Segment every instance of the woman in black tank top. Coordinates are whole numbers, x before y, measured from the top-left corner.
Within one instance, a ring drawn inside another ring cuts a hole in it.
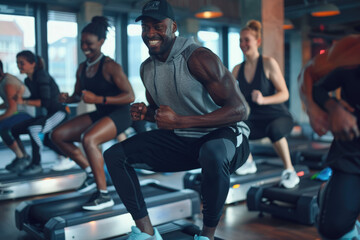
[[[240,47],[246,57],[246,61],[236,66],[232,72],[234,77],[238,80],[240,89],[244,95],[250,107],[250,114],[246,122],[251,129],[250,140],[260,139],[266,137],[270,138],[274,148],[283,162],[285,169],[282,174],[280,185],[289,188],[293,188],[299,183],[299,179],[294,170],[291,160],[287,141],[285,137],[291,132],[293,125],[293,120],[284,103],[289,98],[289,93],[284,79],[279,66],[275,59],[259,55],[258,47],[261,45],[261,23],[257,21],[253,20],[248,22],[246,27],[241,30],[240,37]],[[248,161],[240,168],[236,172],[241,175],[256,172],[256,166],[250,154]]]
[[[61,102],[68,103],[78,102],[82,99],[86,103],[96,105],[96,111],[80,115],[70,120],[53,131],[52,138],[56,145],[82,168],[87,172],[87,178],[78,191],[85,192],[97,187],[98,191],[94,193],[94,196],[82,207],[86,210],[99,210],[107,207],[111,207],[114,203],[107,191],[103,157],[98,145],[113,139],[131,125],[130,108],[130,103],[134,101],[134,93],[126,75],[119,64],[102,54],[101,48],[106,38],[107,29],[109,25],[106,18],[97,16],[82,30],[81,41],[81,48],[87,59],[87,60],[79,65],[76,75],[76,81],[74,93],[71,97],[66,93],[61,93]],[[81,142],[85,153],[84,155],[80,149],[74,142]]]

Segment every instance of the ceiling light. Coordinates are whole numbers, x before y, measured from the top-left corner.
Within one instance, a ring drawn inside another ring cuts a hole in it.
[[[311,14],[311,15],[315,17],[325,17],[337,15],[341,14],[339,9],[336,5],[327,3],[326,3],[319,5],[313,8]]]
[[[289,30],[294,28],[294,26],[292,22],[288,19],[284,19],[283,29],[285,30]]]
[[[213,5],[207,5],[203,7],[195,14],[195,17],[199,18],[203,18],[207,19],[212,18],[217,18],[223,16],[223,14],[221,10],[217,7]]]

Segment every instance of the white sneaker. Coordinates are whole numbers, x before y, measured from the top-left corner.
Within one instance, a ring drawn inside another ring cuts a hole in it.
[[[76,164],[76,163],[68,158],[63,158],[59,160],[59,162],[52,167],[52,170],[57,171],[62,171],[73,168]]]
[[[249,160],[247,161],[239,168],[234,172],[238,175],[254,174],[252,173],[254,173],[258,170],[257,169],[256,165],[254,161],[249,161]]]
[[[291,170],[287,169],[283,171],[281,176],[281,180],[279,184],[279,185],[284,187],[287,188],[294,188],[298,183],[299,185],[300,180],[295,170]]]

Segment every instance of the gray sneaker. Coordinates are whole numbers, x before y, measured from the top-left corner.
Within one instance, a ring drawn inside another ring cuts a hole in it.
[[[284,187],[287,188],[293,188],[300,183],[300,179],[297,175],[296,171],[292,170],[289,170],[287,169],[283,171],[281,176],[281,180],[279,184],[279,185]]]
[[[258,170],[257,169],[256,165],[254,161],[246,161],[242,166],[235,171],[236,174],[239,175],[253,174],[254,173]]]
[[[104,208],[112,207],[114,204],[114,202],[111,197],[109,193],[102,193],[99,191],[98,191],[94,193],[90,199],[82,208],[85,210],[93,210],[91,211],[106,209]]]
[[[83,183],[77,190],[78,192],[83,193],[90,191],[96,188],[96,184],[95,179],[93,176],[87,176],[87,177]]]
[[[20,176],[28,176],[37,174],[42,172],[43,170],[41,166],[42,165],[33,164],[29,164],[31,165],[27,166],[24,170],[19,173]]]
[[[73,160],[69,160],[71,159],[65,157],[61,157],[59,160],[59,162],[52,167],[52,170],[55,171],[62,171],[67,170],[72,168],[77,165],[76,164]]]

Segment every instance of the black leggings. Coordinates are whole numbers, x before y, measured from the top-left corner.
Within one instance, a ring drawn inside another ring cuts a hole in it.
[[[202,167],[202,177],[201,192],[203,199],[203,206],[204,224],[209,227],[214,227],[218,224],[228,192],[230,183],[230,174],[245,162],[249,154],[249,147],[247,138],[243,137],[242,144],[236,149],[237,140],[236,139],[237,135],[231,128],[221,128],[201,138],[192,138],[180,137],[168,130],[155,130],[139,134],[113,146],[104,152],[104,156],[110,175],[118,193],[127,209],[131,214],[134,220],[140,219],[148,215],[145,203],[141,192],[138,178],[133,168],[141,168],[159,172],[171,172],[184,171]]]
[[[317,226],[320,234],[328,239],[338,239],[353,229],[358,216],[360,212],[360,193],[359,189],[360,183],[360,174],[355,174],[345,173],[341,171],[334,170],[331,178],[324,189],[323,189],[319,195],[320,212],[318,218]]]
[[[281,116],[283,117],[279,117],[272,119],[270,119],[248,120],[244,122],[249,126],[250,130],[250,135],[249,139],[254,140],[266,137],[270,138],[271,142],[273,143],[288,135],[291,131],[294,125],[293,120],[291,116]]]

